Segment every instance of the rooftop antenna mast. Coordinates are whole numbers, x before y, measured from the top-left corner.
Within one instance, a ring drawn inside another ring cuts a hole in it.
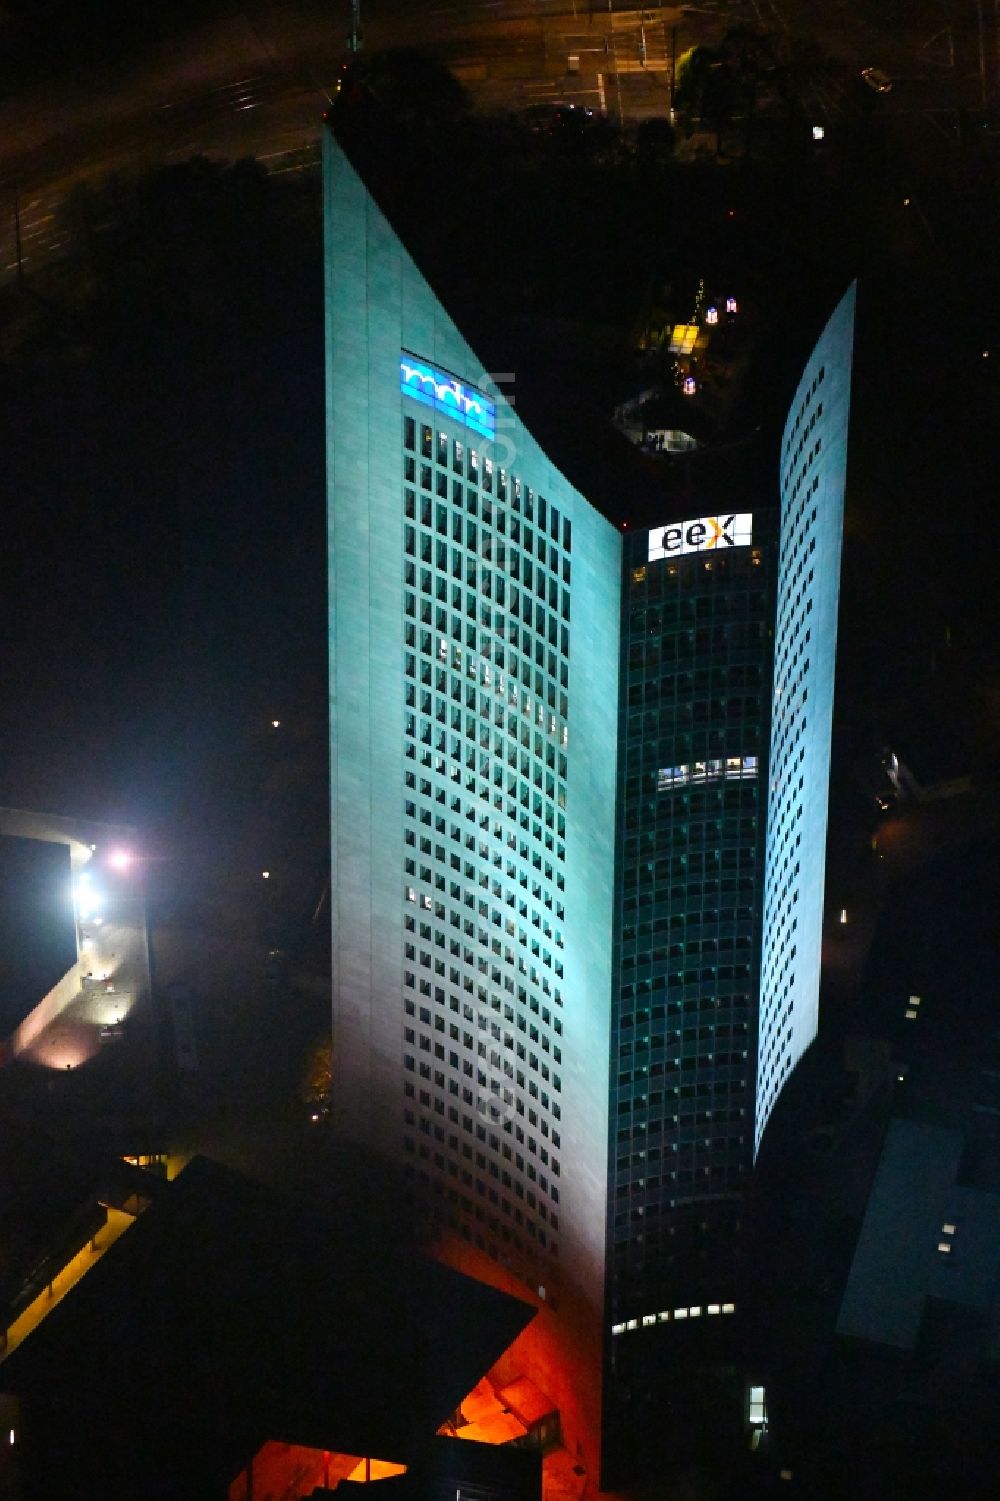
[[[360,13],[360,0],[351,0],[351,29],[349,39],[349,49],[352,54],[357,54],[362,48],[362,39]]]

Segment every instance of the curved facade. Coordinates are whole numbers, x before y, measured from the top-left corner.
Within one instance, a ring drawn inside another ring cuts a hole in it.
[[[625,1473],[647,1439],[694,1430],[718,1372],[735,1369],[740,1223],[756,1147],[782,1083],[815,1033],[854,290],[835,312],[805,371],[783,438],[780,533],[773,508],[679,521],[623,539],[549,461],[449,318],[330,134],[325,141],[335,1131],[419,1214],[414,1226],[459,1249],[459,1265],[531,1297],[540,1312],[535,1378],[561,1408],[564,1430],[594,1473]],[[605,1455],[596,1451],[603,1378]],[[711,1367],[708,1385],[687,1381],[689,1371]]]
[[[552,1305],[566,1286],[600,1290],[603,1278],[620,539],[541,452],[445,313],[330,135],[326,136],[328,384],[336,1129],[403,1173],[421,1210]]]
[[[781,447],[781,523],[776,620],[761,978],[755,1153],[781,1087],[817,1032],[837,630],[856,288],[852,285],[831,317],[805,368],[786,421]]]

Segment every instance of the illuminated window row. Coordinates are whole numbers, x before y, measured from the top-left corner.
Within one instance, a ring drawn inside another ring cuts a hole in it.
[[[544,659],[533,669],[529,654],[520,660],[514,648],[506,652],[504,646],[495,644],[485,631],[479,635],[484,655],[477,659],[474,649],[466,651],[463,664],[463,647],[445,637],[439,637],[432,656],[430,632],[420,646],[419,676],[426,685],[437,680],[439,674],[445,671],[458,674],[485,688],[495,688],[499,697],[511,696],[511,702],[515,703],[518,678],[527,691],[534,683],[536,692],[540,697],[545,691]],[[556,686],[568,687],[568,671],[565,662],[558,663],[550,650],[548,657],[549,692],[555,691]]]
[[[658,792],[679,786],[701,784],[724,780],[755,778],[758,771],[758,757],[755,755],[700,761],[673,767],[663,768],[658,771]]]
[[[660,1324],[707,1316],[729,1315],[735,1312],[735,1302],[727,1302],[683,1307],[642,1316],[613,1324],[610,1331],[614,1337],[642,1328],[648,1328]]]

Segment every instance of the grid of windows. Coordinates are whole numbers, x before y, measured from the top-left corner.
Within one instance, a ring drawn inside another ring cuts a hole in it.
[[[781,459],[781,535],[776,616],[758,1052],[755,1151],[784,1082],[814,1036],[817,1024],[831,733],[854,306],[852,288],[830,320],[806,368],[785,427]]]
[[[412,1173],[432,1194],[440,1214],[470,1240],[532,1284],[558,1256],[566,810],[572,532],[569,518],[453,429],[403,414],[404,808],[404,1014],[402,1019],[403,1149]]]
[[[770,790],[767,825],[768,893],[764,909],[765,944],[761,978],[759,1092],[766,1115],[795,1061],[792,1050],[799,898],[800,892],[803,798],[809,767],[808,707],[815,577],[816,531],[823,432],[811,438],[824,409],[819,396],[827,372],[821,364],[802,396],[785,441],[782,472],[783,498],[782,545],[776,618]]]
[[[694,1291],[681,1245],[692,1225],[700,1231],[717,1222],[710,1206],[739,1202],[750,1165],[760,893],[763,864],[759,768],[767,741],[767,686],[770,655],[768,549],[756,546],[709,560],[699,556],[645,564],[639,560],[645,536],[636,539],[626,581],[620,786],[619,864],[611,1063],[610,1226],[612,1315],[622,1319],[647,1306],[653,1288],[681,1297]]]

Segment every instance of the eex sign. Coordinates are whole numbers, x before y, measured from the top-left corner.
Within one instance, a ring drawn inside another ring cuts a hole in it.
[[[749,545],[752,541],[752,513],[741,513],[695,519],[671,524],[649,532],[648,562],[689,554]]]

